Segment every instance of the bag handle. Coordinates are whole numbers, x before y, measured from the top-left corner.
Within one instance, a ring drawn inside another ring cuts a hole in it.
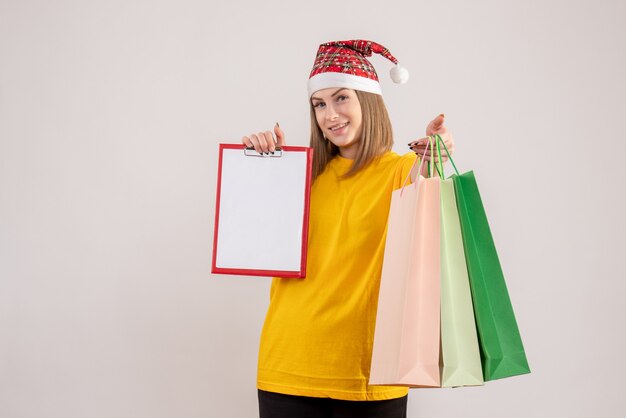
[[[428,166],[428,177],[433,177],[435,170],[440,178],[443,178],[443,167],[441,163],[441,170],[431,157],[430,163]],[[435,135],[432,135],[427,138],[429,138],[429,145],[431,152],[431,156],[435,153],[435,144],[438,144],[436,149],[437,153],[438,161],[441,162],[441,158],[439,145],[436,139]],[[430,142],[432,138],[432,145]],[[424,150],[427,151],[428,147]]]
[[[439,176],[439,169],[437,165],[432,157],[435,152],[436,147],[435,149],[436,144],[434,136],[429,136],[429,146],[426,148],[425,153],[430,147],[431,156],[431,160],[429,161],[428,170],[428,176],[429,178],[435,175],[435,170]]]
[[[437,171],[438,176],[443,179],[443,167],[441,167],[441,171],[432,158],[427,167],[427,173],[429,178],[433,176],[435,171]],[[425,152],[430,148],[431,152],[431,157],[435,151],[435,137],[436,136],[432,135],[428,137],[429,141],[429,145],[426,147]],[[437,143],[437,152],[438,160],[441,161],[440,154],[440,150]],[[433,141],[431,145],[431,140]]]
[[[440,155],[440,143],[444,147],[446,154],[452,164],[455,171],[457,175],[460,175],[458,170],[446,146],[444,141],[442,139],[439,134],[434,134],[433,137],[435,138],[437,146],[438,158],[440,166],[440,175],[443,180],[444,176],[443,163],[441,160]]]
[[[402,197],[403,190],[407,183],[414,168],[418,161],[419,160],[418,172],[417,173],[418,178],[419,178],[424,160],[423,156],[417,153],[417,157],[412,166],[402,185],[401,190],[402,188],[401,193],[400,193]],[[427,147],[431,146],[431,137],[429,137],[429,144]]]

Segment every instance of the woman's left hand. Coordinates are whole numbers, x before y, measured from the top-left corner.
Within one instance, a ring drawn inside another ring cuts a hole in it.
[[[426,136],[431,136],[435,134],[439,134],[451,156],[454,152],[454,142],[452,134],[449,131],[444,124],[445,114],[440,114],[428,124],[426,131]],[[410,143],[409,144],[410,149],[420,155],[424,155],[426,161],[434,160],[434,162],[438,162],[437,154],[435,148],[434,152],[428,148],[429,137],[424,137]],[[442,146],[441,149],[441,160],[445,163],[449,158]]]

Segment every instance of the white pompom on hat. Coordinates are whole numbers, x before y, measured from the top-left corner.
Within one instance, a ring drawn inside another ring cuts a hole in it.
[[[315,92],[324,88],[343,87],[369,92],[382,95],[377,74],[372,64],[365,58],[371,56],[373,52],[379,54],[392,61],[395,65],[390,72],[391,79],[396,83],[402,84],[409,80],[409,71],[398,64],[398,60],[391,54],[388,49],[377,43],[365,40],[349,40],[347,41],[335,41],[322,44],[319,48],[316,57],[308,82],[308,88],[309,98]]]
[[[397,64],[390,70],[390,75],[393,82],[398,84],[402,84],[407,82],[409,78],[409,73],[407,69]]]

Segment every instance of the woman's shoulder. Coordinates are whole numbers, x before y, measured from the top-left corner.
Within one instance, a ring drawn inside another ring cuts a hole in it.
[[[390,178],[394,190],[402,186],[406,180],[416,160],[416,154],[413,152],[409,152],[401,155],[393,151],[388,151],[380,157],[379,161],[378,172],[383,173]]]
[[[409,152],[401,155],[391,150],[381,155],[378,160],[378,164],[391,165],[399,165],[401,166],[407,164],[413,164],[416,158],[416,154],[413,152]]]

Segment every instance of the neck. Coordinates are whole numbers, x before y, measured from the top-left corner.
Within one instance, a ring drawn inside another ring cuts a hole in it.
[[[353,160],[356,159],[357,154],[358,150],[358,143],[345,147],[339,147],[339,152],[340,156],[344,158]]]

